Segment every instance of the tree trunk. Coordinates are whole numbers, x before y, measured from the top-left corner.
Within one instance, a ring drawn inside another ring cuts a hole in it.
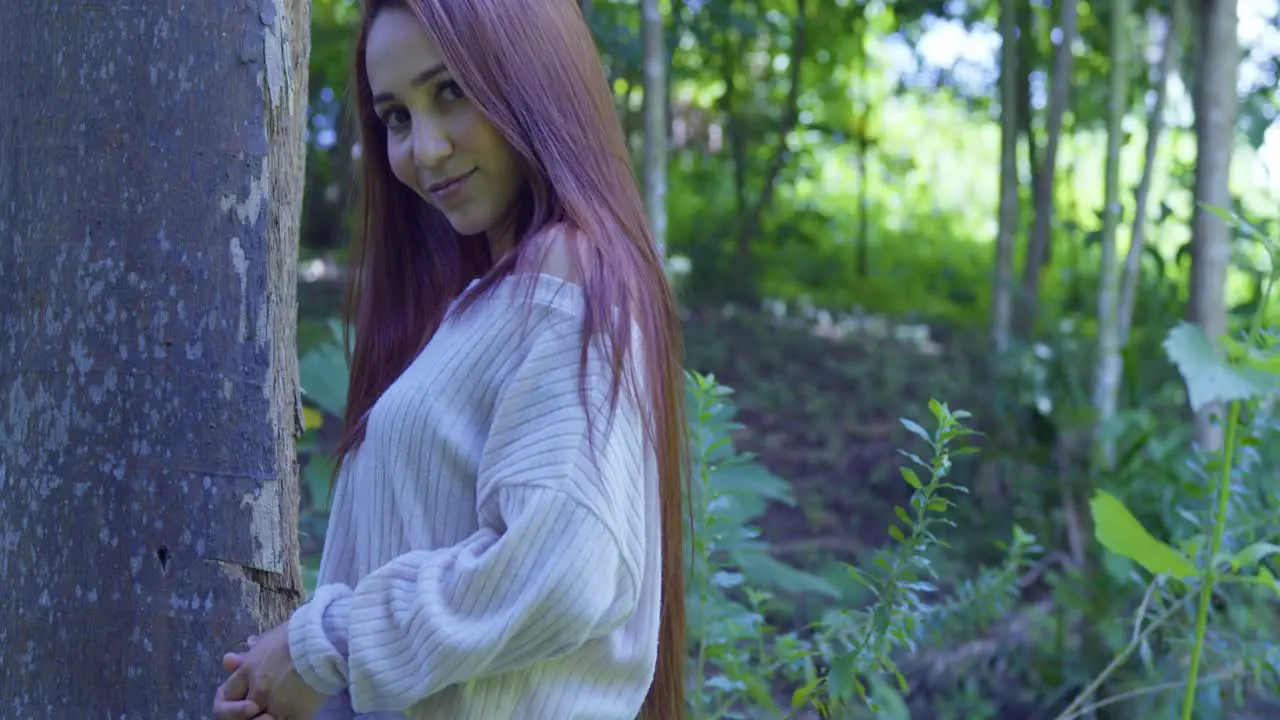
[[[1038,142],[1034,127],[1034,118],[1031,102],[1031,90],[1033,73],[1038,67],[1038,51],[1036,40],[1038,34],[1037,17],[1030,2],[1014,2],[1018,6],[1017,25],[1017,62],[1020,79],[1018,86],[1017,111],[1018,121],[1026,143],[1027,151],[1028,184],[1033,198],[1038,196],[1039,179]]]
[[[1111,395],[1108,406],[1113,414],[1116,406],[1123,366],[1121,352],[1128,344],[1141,274],[1141,260],[1144,248],[1149,199],[1159,143],[1163,130],[1163,117],[1167,102],[1169,79],[1177,66],[1182,32],[1186,26],[1186,0],[1173,0],[1172,16],[1166,26],[1155,89],[1155,100],[1148,119],[1143,171],[1136,193],[1132,235],[1124,266],[1119,300],[1116,309],[1116,341],[1109,354],[1102,358],[1099,365],[1100,376],[1098,381],[1101,391]]]
[[[1017,107],[1018,99],[1019,77],[1016,9],[1014,0],[1002,0],[1000,13],[1001,53],[1001,164],[998,232],[994,270],[991,330],[994,349],[998,354],[1008,350],[1012,316],[1014,281],[1014,257],[1018,230],[1019,208],[1017,166],[1017,153],[1019,130]]]
[[[1077,33],[1077,0],[1062,0],[1062,12],[1059,24],[1061,41],[1055,51],[1052,86],[1049,99],[1045,153],[1038,171],[1039,178],[1035,190],[1035,213],[1020,291],[1020,304],[1023,310],[1019,325],[1020,334],[1028,338],[1033,334],[1038,312],[1038,297],[1041,272],[1051,239],[1053,224],[1054,194],[1057,152],[1061,137],[1064,116],[1068,101],[1073,65],[1072,45]]]
[[[857,277],[866,278],[870,273],[870,197],[869,154],[872,141],[872,107],[873,100],[869,75],[869,57],[867,37],[869,22],[865,12],[856,21],[857,85],[860,97],[857,112],[857,129],[855,141],[857,146],[858,210],[855,268]]]
[[[666,109],[666,53],[664,49],[663,18],[658,0],[641,0],[644,59],[644,123],[645,145],[644,168],[644,192],[650,218],[651,230],[660,250],[665,253],[667,220],[666,212],[668,128]]]
[[[1122,215],[1120,196],[1120,163],[1124,137],[1123,120],[1127,110],[1129,64],[1127,31],[1131,17],[1130,0],[1113,0],[1111,11],[1111,63],[1108,102],[1107,147],[1104,176],[1104,198],[1103,225],[1100,243],[1099,283],[1097,299],[1098,345],[1093,377],[1094,382],[1092,402],[1094,413],[1094,459],[1107,469],[1113,465],[1113,444],[1105,438],[1106,426],[1116,414],[1117,389],[1120,377],[1120,353],[1118,321],[1115,305],[1119,290],[1119,269],[1116,250],[1118,230]]]
[[[760,193],[744,220],[739,233],[737,248],[739,267],[748,267],[752,243],[761,228],[764,212],[770,207],[779,177],[790,155],[788,147],[788,135],[797,128],[799,120],[799,98],[802,88],[802,68],[808,49],[807,0],[797,0],[797,12],[793,22],[794,32],[791,47],[789,70],[789,88],[778,130],[777,146],[765,173]]]
[[[1193,215],[1192,267],[1188,310],[1191,321],[1201,326],[1208,337],[1215,339],[1227,333],[1227,314],[1225,288],[1231,245],[1230,229],[1220,217],[1203,209],[1201,203],[1223,209],[1230,209],[1229,175],[1237,112],[1237,79],[1238,53],[1236,0],[1201,0],[1200,41],[1202,58],[1193,88],[1197,145],[1194,195],[1197,203]],[[1210,424],[1210,413],[1221,413],[1221,407],[1208,407],[1195,417],[1195,440],[1205,449],[1217,449],[1221,443],[1221,429]]]
[[[296,528],[299,502],[295,442],[301,422],[295,340],[297,240],[302,194],[310,3],[293,0],[258,5],[186,4],[87,3],[55,0],[29,5],[22,20],[0,25],[0,95],[8,100],[0,120],[0,270],[0,367],[6,399],[0,422],[0,575],[9,601],[0,605],[0,642],[8,651],[0,688],[6,718],[206,718],[223,673],[219,657],[250,635],[284,620],[301,597]]]

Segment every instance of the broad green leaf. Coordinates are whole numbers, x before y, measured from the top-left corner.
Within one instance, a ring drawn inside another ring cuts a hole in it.
[[[1196,565],[1186,556],[1152,536],[1118,499],[1104,491],[1098,491],[1090,503],[1095,525],[1095,535],[1100,543],[1112,552],[1132,560],[1154,574],[1167,574],[1183,580],[1198,575]]]
[[[731,465],[721,465],[711,470],[708,478],[714,492],[719,494],[752,496],[767,502],[774,502],[794,507],[795,501],[790,484],[758,463],[744,463]]]
[[[307,461],[302,474],[302,478],[308,489],[313,509],[322,512],[328,512],[329,506],[331,481],[334,468],[333,461],[322,455],[312,455]]]
[[[299,371],[303,394],[313,403],[323,410],[335,416],[341,416],[345,409],[347,394],[348,370],[344,353],[341,346],[334,341],[316,347],[302,356],[299,361]]]
[[[827,579],[784,564],[771,556],[764,547],[752,550],[740,550],[731,553],[731,557],[748,581],[755,585],[765,585],[794,593],[811,593],[839,599],[840,591]]]
[[[1173,328],[1164,342],[1165,352],[1184,378],[1191,408],[1197,411],[1215,402],[1229,402],[1265,396],[1280,390],[1280,376],[1251,367],[1229,364],[1213,345],[1198,326],[1183,322]]]

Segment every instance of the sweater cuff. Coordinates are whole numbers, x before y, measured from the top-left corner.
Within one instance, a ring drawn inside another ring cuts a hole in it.
[[[296,610],[289,621],[288,637],[291,659],[300,677],[310,686],[325,696],[335,694],[348,687],[349,665],[347,655],[350,606],[353,591],[343,584],[329,584],[316,588],[313,599]]]

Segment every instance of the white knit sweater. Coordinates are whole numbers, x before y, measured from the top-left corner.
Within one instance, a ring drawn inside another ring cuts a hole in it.
[[[320,716],[324,720],[362,717],[431,720],[633,720],[639,712],[655,669],[660,609],[660,534],[656,463],[636,407],[624,390],[612,423],[603,411],[611,371],[598,353],[589,357],[588,394],[596,442],[590,445],[578,377],[583,299],[580,287],[547,274],[509,277],[467,312],[452,312],[422,353],[371,409],[365,441],[339,474],[314,597],[288,623],[293,661],[306,683],[333,697]],[[534,283],[532,314],[525,312],[526,280]]]

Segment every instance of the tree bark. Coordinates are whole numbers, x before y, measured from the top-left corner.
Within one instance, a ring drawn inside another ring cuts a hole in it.
[[[0,578],[10,601],[0,604],[0,643],[8,650],[0,684],[6,718],[206,718],[223,673],[219,657],[253,633],[283,621],[301,597],[296,528],[299,503],[295,443],[301,422],[295,340],[297,241],[302,192],[310,4],[299,0],[261,0],[256,5],[92,3],[52,0],[5,13],[0,26],[0,95],[7,100],[0,125],[0,367],[6,407],[0,414]]]
[[[1238,71],[1237,0],[1201,0],[1200,44],[1202,56],[1193,87],[1197,149],[1194,189],[1192,267],[1188,310],[1191,321],[1201,326],[1208,337],[1216,340],[1227,331],[1227,311],[1225,289],[1231,246],[1230,229],[1220,217],[1203,209],[1202,204],[1224,209],[1231,208],[1229,177],[1237,113],[1237,75]],[[1217,449],[1221,444],[1221,428],[1210,423],[1210,413],[1221,414],[1221,407],[1212,406],[1197,413],[1195,420],[1195,440],[1206,449]]]
[[[1020,305],[1024,312],[1020,315],[1019,331],[1025,338],[1033,334],[1038,312],[1038,298],[1041,272],[1051,239],[1053,224],[1054,194],[1057,152],[1061,137],[1064,117],[1068,101],[1073,65],[1072,45],[1076,39],[1078,21],[1076,0],[1062,0],[1062,9],[1059,25],[1062,39],[1055,52],[1053,74],[1047,118],[1046,144],[1043,160],[1037,171],[1039,176],[1035,189],[1035,213],[1020,291]]]
[[[1014,0],[1001,0],[1000,31],[1002,40],[1001,55],[1001,163],[998,232],[994,270],[991,329],[993,346],[997,354],[1008,350],[1012,317],[1014,282],[1014,261],[1019,215],[1017,152],[1019,131],[1018,102],[1019,75],[1016,6]]]
[[[666,53],[664,49],[664,23],[659,0],[641,0],[644,59],[644,131],[645,135],[644,188],[652,233],[660,251],[665,253],[667,221],[666,200],[667,188],[668,125],[666,107],[667,86]]]

